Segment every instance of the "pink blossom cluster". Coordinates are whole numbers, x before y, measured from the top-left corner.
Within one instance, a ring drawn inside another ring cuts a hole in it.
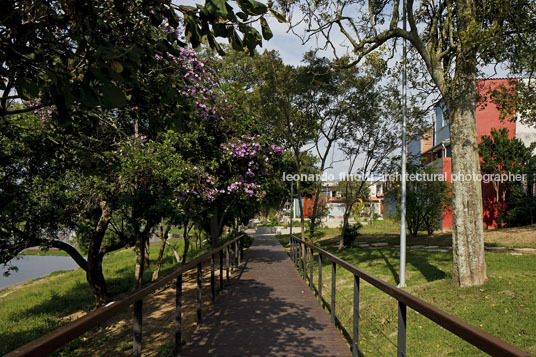
[[[243,178],[241,176],[239,180],[232,183],[227,187],[227,193],[230,194],[233,192],[237,192],[241,190],[247,194],[251,197],[255,197],[259,190],[261,186],[257,184],[252,182],[245,182]]]
[[[163,19],[160,25],[158,26],[159,30],[163,31],[164,33],[174,35],[175,37],[179,37],[181,32],[181,29],[178,27],[174,27],[169,24],[168,19]]]
[[[184,88],[178,91],[181,96],[194,99],[194,108],[204,121],[207,121],[218,118],[217,110],[213,103],[215,100],[211,90],[217,83],[206,70],[204,65],[198,58],[195,50],[180,47],[178,56],[168,52],[161,54],[154,54],[154,60],[161,61],[167,65],[179,65],[184,73]],[[223,119],[220,115],[219,119]]]
[[[206,121],[218,118],[216,107],[213,105],[214,101],[214,97],[211,92],[211,89],[216,85],[216,81],[211,76],[209,72],[204,68],[204,64],[197,58],[197,53],[192,49],[180,48],[178,57],[176,63],[180,63],[185,72],[184,76],[185,82],[185,89],[179,92],[186,97],[194,98],[194,105],[196,110],[203,120]]]
[[[25,101],[24,103],[30,108],[35,108],[32,112],[39,115],[42,123],[48,122],[51,118],[53,113],[54,113],[54,109],[50,107],[44,107],[40,108],[41,103],[41,99],[38,95],[38,97],[34,98],[30,101]]]
[[[212,202],[216,199],[219,193],[225,193],[225,191],[217,188],[214,177],[208,173],[195,173],[199,169],[194,166],[194,171],[192,175],[197,177],[200,179],[198,181],[192,184],[192,187],[182,192],[183,196],[191,195],[204,201]]]
[[[134,136],[122,141],[116,142],[114,145],[118,148],[112,152],[114,155],[117,154],[120,156],[126,156],[132,149],[136,147],[141,148],[145,147],[147,141],[147,137],[143,135],[135,134]]]
[[[225,144],[221,145],[224,150],[226,150],[231,157],[239,158],[250,157],[254,157],[258,155],[261,151],[267,147],[270,148],[269,155],[278,154],[282,153],[283,148],[275,145],[276,144],[267,145],[269,144],[261,144],[260,139],[260,135],[255,136],[244,136],[235,143]],[[266,156],[265,161],[268,162],[269,158]]]

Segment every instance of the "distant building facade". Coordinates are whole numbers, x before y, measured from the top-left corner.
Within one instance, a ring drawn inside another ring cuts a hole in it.
[[[413,160],[424,159],[424,163],[437,162],[440,169],[447,181],[451,182],[451,166],[452,168],[450,133],[446,112],[442,106],[437,105],[433,114],[433,130],[422,137],[409,143],[408,148],[408,156]],[[511,120],[500,120],[500,110],[489,99],[485,99],[476,107],[476,124],[478,143],[483,136],[490,136],[493,129],[508,128],[510,138],[517,138],[524,142],[527,146],[536,140],[536,129],[522,123],[518,114]],[[496,195],[492,183],[482,183],[483,215],[484,227],[495,228],[497,215],[496,208]],[[477,90],[482,98],[488,98],[488,92],[500,86],[511,88],[513,79],[488,79],[486,80],[477,80]],[[443,211],[439,228],[443,230],[452,230],[452,210],[448,208]]]

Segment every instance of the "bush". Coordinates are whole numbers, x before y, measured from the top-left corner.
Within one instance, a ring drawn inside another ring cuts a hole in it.
[[[509,198],[506,209],[505,220],[507,226],[510,227],[520,226],[533,224],[536,220],[536,198],[526,194],[520,190],[516,190],[514,189]]]
[[[346,229],[343,233],[343,243],[344,247],[351,247],[353,243],[359,234],[358,230],[362,228],[362,226],[360,223],[356,223],[356,224],[348,226]]]
[[[253,241],[253,238],[250,236],[244,233],[242,233],[243,237],[242,241],[241,239],[241,244],[242,248],[246,248],[250,247]]]

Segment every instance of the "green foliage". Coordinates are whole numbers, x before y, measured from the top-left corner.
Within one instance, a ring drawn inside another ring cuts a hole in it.
[[[238,195],[224,202],[208,202],[208,191],[200,191],[195,199],[181,194],[199,186],[210,175],[220,178],[221,192],[233,178],[245,173],[244,162],[225,154],[221,146],[252,133],[249,126],[233,126],[234,113],[212,89],[215,80],[181,39],[183,30],[178,23],[184,21],[186,39],[195,46],[204,41],[218,50],[217,37],[225,37],[239,43],[240,50],[250,53],[263,41],[253,25],[259,20],[266,39],[271,32],[263,17],[270,8],[256,1],[240,1],[238,6],[243,12],[242,21],[236,18],[234,8],[225,1],[215,0],[194,8],[173,5],[170,1],[99,1],[81,4],[58,0],[38,4],[28,1],[10,3],[2,20],[5,37],[12,40],[0,43],[2,90],[5,94],[0,102],[1,175],[0,258],[5,264],[27,246],[59,247],[67,250],[100,286],[102,300],[108,299],[100,262],[107,253],[125,247],[142,246],[155,226],[165,218],[176,225],[209,215],[207,211],[216,206],[220,210],[221,225],[231,223],[238,215],[253,215],[258,209],[258,202],[237,204]],[[75,232],[80,249],[89,254],[87,260],[68,244],[58,239],[65,232]],[[262,169],[268,172],[278,164],[275,158],[269,165],[263,161]],[[259,179],[259,194],[265,182]]]
[[[358,223],[349,226],[343,233],[343,243],[344,247],[351,247],[359,235],[359,231],[362,227],[362,224],[358,222]]]
[[[439,228],[440,219],[444,209],[449,207],[451,198],[450,187],[448,182],[432,178],[440,172],[436,164],[433,163],[426,166],[411,164],[407,165],[407,175],[415,175],[415,180],[408,180],[406,186],[406,221],[407,227],[411,235],[417,236],[419,230],[426,230],[429,236]],[[400,186],[396,186],[397,197],[400,193]],[[399,205],[397,208],[397,215],[400,216]],[[422,175],[420,179],[417,175]]]
[[[497,130],[493,129],[490,136],[482,136],[479,146],[479,154],[482,159],[481,168],[482,172],[490,175],[492,184],[496,194],[495,200],[495,204],[497,215],[497,223],[500,228],[506,222],[510,225],[516,225],[533,220],[534,214],[530,204],[533,200],[533,196],[532,191],[533,183],[526,181],[528,174],[530,180],[533,180],[533,174],[532,169],[536,164],[536,158],[533,154],[536,147],[536,143],[532,143],[528,148],[520,139],[514,137],[510,139],[508,129],[504,128]],[[501,174],[521,175],[525,175],[525,182],[504,181],[496,176]],[[523,189],[523,185],[528,186]]]
[[[536,197],[531,194],[524,191],[520,185],[515,185],[508,196],[507,206],[504,219],[505,222],[508,227],[512,227],[530,225],[534,224],[536,221]]]

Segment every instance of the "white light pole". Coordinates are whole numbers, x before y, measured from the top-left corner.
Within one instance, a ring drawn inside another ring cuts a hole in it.
[[[291,181],[291,202],[290,219],[290,236],[292,236],[293,220],[294,202],[293,181]]]
[[[403,57],[402,80],[402,99],[403,103],[402,112],[402,142],[401,165],[401,198],[400,209],[401,213],[400,230],[400,274],[398,288],[406,287],[406,225],[406,150],[407,152],[406,144],[406,123],[407,91],[407,78],[406,69],[407,55],[406,40],[404,37],[403,42]],[[406,31],[406,0],[403,0],[403,15],[402,19],[403,23],[403,30]]]

